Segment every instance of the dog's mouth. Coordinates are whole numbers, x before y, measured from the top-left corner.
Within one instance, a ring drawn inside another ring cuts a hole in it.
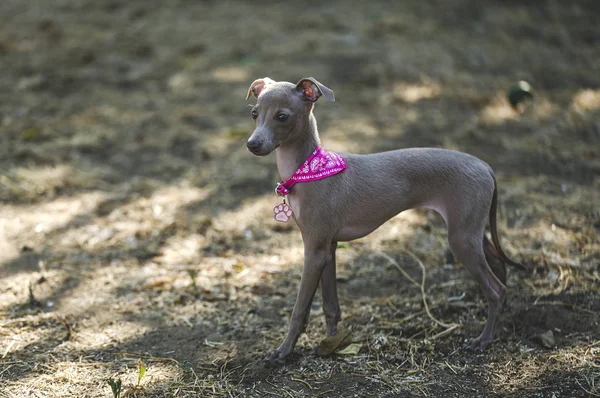
[[[252,150],[254,149],[249,149],[249,151],[253,154],[257,156],[264,156],[268,153],[263,153],[260,149]]]
[[[279,146],[277,145],[276,147],[270,148],[266,150],[263,148],[255,148],[257,149],[251,148],[253,149],[248,148],[251,153],[257,156],[265,156],[269,154]]]

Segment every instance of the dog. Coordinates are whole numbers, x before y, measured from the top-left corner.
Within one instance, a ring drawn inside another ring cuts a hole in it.
[[[457,151],[433,148],[411,148],[371,154],[332,153],[322,149],[313,108],[320,96],[332,102],[336,100],[332,90],[311,77],[301,79],[298,83],[278,82],[267,77],[253,81],[245,99],[253,95],[257,100],[250,113],[257,126],[247,141],[247,147],[254,155],[263,156],[275,151],[278,170],[282,181],[277,185],[276,192],[285,198],[274,210],[276,220],[283,221],[292,216],[300,229],[304,244],[304,263],[300,285],[286,337],[282,344],[268,354],[265,361],[282,366],[292,352],[300,335],[307,327],[311,303],[320,282],[328,336],[335,335],[341,316],[336,284],[336,252],[337,242],[354,240],[366,236],[392,217],[407,209],[430,208],[441,214],[448,228],[448,241],[455,258],[463,263],[482,288],[488,303],[488,317],[481,335],[471,340],[466,349],[483,350],[493,341],[495,329],[506,298],[506,264],[522,266],[508,258],[501,248],[496,228],[497,186],[493,171],[487,163],[473,156]],[[485,227],[489,220],[492,242],[485,236]]]

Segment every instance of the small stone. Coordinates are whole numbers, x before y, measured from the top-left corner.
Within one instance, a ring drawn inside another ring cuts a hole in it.
[[[178,72],[171,76],[168,80],[168,85],[170,89],[174,92],[184,91],[186,89],[192,86],[193,82],[191,76],[184,72]]]
[[[210,342],[222,342],[224,341],[224,337],[222,333],[210,333],[205,339]]]
[[[272,295],[275,291],[273,287],[271,285],[264,283],[259,282],[253,286],[252,285],[251,291],[253,294],[261,296],[266,295]]]
[[[534,336],[534,341],[535,341],[539,344],[545,348],[551,348],[555,347],[556,343],[556,341],[553,333],[551,329],[541,334]]]
[[[23,78],[18,81],[17,85],[17,89],[21,91],[33,91],[44,88],[47,83],[47,79],[43,76],[38,74],[33,76]]]

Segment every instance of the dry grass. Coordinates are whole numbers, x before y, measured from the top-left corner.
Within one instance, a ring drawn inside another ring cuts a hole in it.
[[[122,397],[481,396],[600,397],[600,239],[600,150],[597,6],[592,2],[448,2],[409,1],[303,6],[293,3],[267,8],[251,3],[68,1],[44,4],[4,0],[0,9],[0,397],[111,397],[108,379],[122,380]],[[338,103],[318,105],[316,111],[325,147],[340,151],[369,152],[409,146],[440,146],[467,151],[486,160],[496,170],[500,189],[500,226],[504,251],[528,266],[528,272],[510,270],[509,296],[495,343],[484,355],[465,352],[461,346],[481,331],[486,316],[484,299],[462,266],[448,263],[445,228],[437,215],[422,210],[402,213],[364,240],[339,245],[338,283],[343,315],[359,353],[317,359],[310,352],[323,339],[325,326],[317,293],[310,324],[288,366],[276,369],[266,367],[261,358],[284,338],[303,262],[302,243],[296,227],[277,225],[268,214],[276,200],[271,192],[277,177],[273,158],[252,158],[243,143],[252,126],[243,98],[251,79],[264,76],[291,81],[310,74],[334,89]],[[506,101],[506,91],[521,78],[533,84],[535,98],[520,115]],[[138,387],[138,360],[148,367]]]

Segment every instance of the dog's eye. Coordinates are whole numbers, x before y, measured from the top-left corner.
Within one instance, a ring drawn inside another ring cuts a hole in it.
[[[253,119],[257,119],[258,115],[258,112],[256,110],[252,110],[251,115],[251,116]]]
[[[287,121],[286,120],[290,117],[287,114],[283,113],[279,113],[277,116],[277,120],[281,122]]]

